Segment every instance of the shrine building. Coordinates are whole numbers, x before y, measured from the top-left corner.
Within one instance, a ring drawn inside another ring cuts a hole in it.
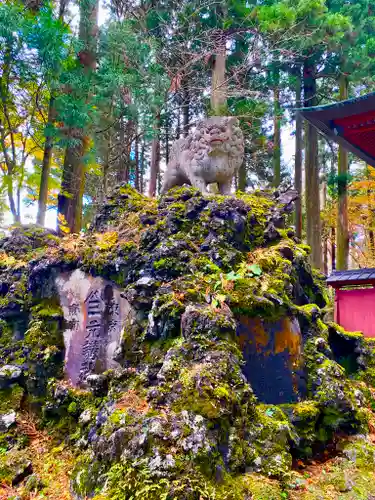
[[[375,92],[363,96],[329,105],[300,109],[301,115],[329,139],[333,140],[370,165],[375,167]],[[365,337],[375,337],[375,269],[357,269],[346,271],[334,271],[326,283],[335,289],[335,321],[348,331],[361,331]]]

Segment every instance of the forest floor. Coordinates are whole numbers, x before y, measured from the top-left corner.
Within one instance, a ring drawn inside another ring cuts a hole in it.
[[[25,457],[32,459],[33,475],[40,480],[38,486],[33,489],[32,484],[28,485],[27,480],[17,486],[13,486],[5,483],[0,484],[0,500],[12,500],[16,498],[21,500],[71,500],[72,498],[70,491],[70,476],[74,463],[74,459],[73,454],[67,446],[58,442],[47,430],[39,430],[36,419],[26,412],[17,423],[17,429],[29,438],[29,444],[25,451]]]
[[[293,500],[375,500],[375,471],[371,469],[370,464],[360,460],[353,456],[339,452],[335,454],[326,449],[326,453],[315,461],[304,462],[300,460],[296,463],[294,484],[295,490],[292,488],[287,490],[287,499]],[[370,442],[375,446],[375,434],[373,433],[368,436]],[[337,448],[340,449],[340,442],[337,442]],[[346,437],[345,442],[348,442]]]
[[[286,488],[279,485],[276,480],[271,481],[279,492],[271,496],[273,500],[375,500],[375,471],[341,453],[333,455],[331,450],[327,450],[315,461],[297,461],[294,465],[294,470]],[[45,430],[38,430],[35,420],[29,415],[25,415],[19,424],[23,432],[29,436],[30,443],[26,450],[26,455],[32,457],[33,467],[33,474],[40,479],[40,489],[26,489],[25,482],[15,487],[5,484],[0,484],[0,500],[45,500],[73,500],[70,491],[70,477],[74,464],[74,457],[70,449],[64,445],[57,445],[56,440]],[[255,495],[252,500],[272,500],[268,497]],[[375,446],[375,434],[371,434],[370,439]],[[258,475],[257,480],[262,477]]]

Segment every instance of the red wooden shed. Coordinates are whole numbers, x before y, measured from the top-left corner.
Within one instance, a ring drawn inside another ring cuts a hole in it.
[[[375,337],[375,269],[371,268],[360,269],[345,271],[335,271],[327,280],[327,284],[335,288],[335,321],[347,331],[361,331],[365,337]]]

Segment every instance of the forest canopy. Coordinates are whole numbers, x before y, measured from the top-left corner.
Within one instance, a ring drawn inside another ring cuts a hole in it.
[[[128,183],[141,193],[158,196],[174,140],[187,135],[201,118],[218,115],[239,117],[245,140],[245,159],[233,183],[233,192],[272,188],[282,190],[294,186],[301,195],[292,221],[296,234],[310,245],[312,265],[326,271],[375,264],[375,170],[322,136],[310,125],[304,123],[297,108],[336,102],[375,90],[375,4],[370,0],[331,1],[325,0],[209,1],[139,0],[62,0],[54,2],[40,0],[8,1],[0,3],[0,215],[3,225],[36,222],[41,225],[56,225],[61,234],[86,230],[99,206],[117,183]]]

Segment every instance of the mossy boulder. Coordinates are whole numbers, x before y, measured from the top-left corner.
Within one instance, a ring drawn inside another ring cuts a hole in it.
[[[4,389],[4,397],[22,406],[38,403],[46,424],[59,429],[77,456],[71,487],[77,499],[88,497],[120,499],[206,499],[285,498],[283,487],[292,467],[293,458],[310,457],[340,434],[351,435],[366,432],[372,393],[364,383],[366,371],[373,366],[372,349],[360,336],[351,336],[323,320],[330,300],[321,274],[312,270],[308,262],[309,249],[301,244],[284,222],[294,196],[257,192],[234,197],[204,196],[191,187],[177,187],[158,200],[150,200],[127,186],[121,186],[108,198],[86,235],[69,235],[59,240],[38,235],[17,253],[2,243],[9,252],[0,269],[0,280],[11,284],[0,287],[0,354],[4,365],[20,366],[22,376]],[[57,274],[77,269],[115,282],[135,312],[126,324],[115,356],[120,368],[88,376],[86,390],[73,389],[64,378],[64,321],[54,281]],[[247,340],[264,359],[278,354],[290,374],[288,391],[282,391],[283,377],[277,382],[281,404],[264,404],[252,384],[255,369],[272,384],[277,372],[268,364],[250,366],[239,332],[242,324],[250,325]],[[304,386],[303,392],[294,384],[297,374]],[[275,325],[283,326],[266,338]]]

